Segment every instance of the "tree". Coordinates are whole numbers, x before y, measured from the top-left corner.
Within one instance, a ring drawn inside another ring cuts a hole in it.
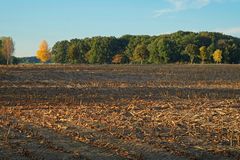
[[[185,53],[190,57],[190,60],[191,64],[192,64],[194,60],[198,53],[199,53],[198,48],[195,44],[188,44],[185,49]]]
[[[200,57],[202,64],[204,64],[206,59],[207,59],[207,47],[206,46],[202,46],[202,48],[201,46],[199,50],[200,52]]]
[[[11,37],[4,37],[2,40],[2,52],[3,56],[6,60],[7,65],[10,63],[12,63],[11,60],[12,57],[14,52],[14,43]]]
[[[59,41],[61,42],[57,42],[53,47],[51,53],[53,62],[58,63],[63,63],[61,64],[67,63],[67,51],[70,43],[67,41]]]
[[[143,64],[143,61],[146,60],[146,59],[149,55],[149,51],[148,51],[146,46],[142,44],[140,45],[138,45],[135,49],[132,57],[132,61],[138,63]]]
[[[88,52],[89,48],[89,47],[83,40],[77,39],[72,39],[70,42],[70,43],[67,50],[67,56],[68,62],[73,63],[84,63],[86,62],[85,58],[85,54]]]
[[[109,43],[107,41],[109,40],[107,40],[103,37],[95,37],[92,41],[91,48],[87,53],[86,55],[85,55],[88,62],[88,63],[93,64],[98,63],[96,64],[100,64],[107,63],[107,61],[111,53],[108,51],[110,51],[109,48]],[[111,58],[112,60],[112,57]]]
[[[0,38],[0,64],[4,64],[4,58],[2,54],[2,40]]]
[[[227,49],[229,53],[229,63],[231,63],[232,65],[232,63],[236,64],[240,63],[240,50],[239,46],[238,48],[236,44],[232,44],[232,45],[227,48]]]
[[[121,64],[123,59],[123,55],[121,54],[115,54],[117,55],[113,56],[112,61],[112,63],[117,64]]]
[[[123,57],[120,63],[155,63],[153,64],[182,62],[196,63],[215,62],[212,56],[216,49],[220,49],[222,52],[222,63],[240,63],[240,39],[235,37],[224,35],[220,33],[210,32],[202,32],[198,33],[179,31],[175,33],[156,36],[138,35],[126,35],[119,38],[111,37],[96,37],[81,39],[74,39],[70,41],[62,41],[55,44],[52,50],[52,61],[58,63],[90,63],[94,64],[96,63],[100,64],[107,63],[107,64],[114,63],[118,63],[117,58]],[[138,51],[140,45],[144,45],[148,49],[145,49],[146,52],[142,54]],[[121,56],[114,56],[121,52]]]
[[[176,62],[179,58],[180,55],[179,54],[177,49],[177,45],[174,41],[167,38],[158,38],[148,45],[149,55],[149,62],[151,63],[160,64],[158,63],[163,63],[165,64],[171,62]]]
[[[149,57],[148,62],[151,63],[157,64],[161,63],[161,59],[160,54],[158,50],[158,39],[156,39],[150,43],[147,48],[148,48],[149,53]]]
[[[125,48],[124,54],[125,54],[127,58],[131,60],[133,57],[134,50],[135,50],[137,46],[142,44],[147,46],[150,42],[150,36],[127,36],[128,41],[128,45]]]
[[[91,42],[90,47],[91,48],[87,53],[86,55],[85,55],[88,62],[88,63],[92,64],[96,63],[98,64],[102,64],[106,63],[109,64],[112,62],[112,58],[118,51],[119,53],[118,43],[117,39],[114,37],[94,37]]]
[[[20,63],[20,59],[14,56],[12,58],[12,64],[14,64],[15,65]]]
[[[196,39],[198,47],[199,46],[209,46],[211,43],[211,38],[208,32],[201,32],[197,35]]]
[[[77,44],[73,43],[74,44],[70,44],[70,46],[68,48],[67,52],[67,56],[68,62],[72,63],[73,64],[77,63],[78,56],[79,54],[79,50]]]
[[[50,53],[48,46],[48,43],[44,40],[40,43],[39,50],[37,52],[36,56],[41,62],[45,63],[46,62],[51,58]]]
[[[2,40],[0,38],[0,56],[2,53]]]
[[[222,59],[222,51],[218,49],[214,52],[213,57],[214,61],[217,63],[221,63]]]
[[[162,39],[164,40],[159,41],[158,46],[158,50],[160,53],[160,57],[162,62],[166,64],[167,63],[172,62],[176,62],[179,57],[178,52],[176,48],[177,45],[176,44],[173,40],[166,39]]]

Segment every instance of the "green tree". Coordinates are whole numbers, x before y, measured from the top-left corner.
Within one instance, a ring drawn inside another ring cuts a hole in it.
[[[154,43],[149,44],[148,48],[150,53],[149,60],[150,63],[157,63],[155,64],[164,63],[175,62],[179,60],[179,58],[180,54],[178,52],[176,48],[177,44],[176,45],[175,41],[164,38],[159,38],[154,41],[152,42]]]
[[[228,40],[226,39],[222,39],[222,38],[218,40],[217,41],[216,45],[218,50],[219,48],[222,52],[222,62],[227,63],[229,63],[229,54],[230,54],[228,49],[229,45],[228,44]]]
[[[196,44],[197,42],[197,34],[192,32],[187,32],[186,32],[184,37],[183,35],[182,42],[185,47],[186,46],[190,44]]]
[[[194,60],[197,56],[199,52],[198,49],[198,47],[194,44],[188,44],[186,47],[184,52],[190,57],[190,62],[192,65]]]
[[[99,64],[103,64],[105,63],[109,64],[112,62],[112,58],[118,51],[119,53],[118,43],[116,38],[114,37],[94,37],[91,42],[91,49],[87,52],[86,56],[87,62],[93,64],[95,63]]]
[[[199,47],[203,46],[207,46],[206,47],[210,45],[211,45],[212,41],[210,36],[208,32],[200,32],[196,37],[196,43]]]
[[[158,49],[160,53],[160,57],[163,62],[163,63],[176,62],[178,60],[179,56],[178,52],[176,48],[177,44],[176,45],[175,41],[167,39],[165,39],[161,40],[158,44]]]
[[[85,54],[89,51],[89,48],[87,44],[82,40],[76,39],[72,39],[74,40],[71,40],[67,50],[67,58],[69,63],[77,63],[79,64],[84,63],[86,62],[85,58]]]
[[[70,43],[67,41],[60,41],[56,43],[53,47],[51,52],[52,56],[52,61],[55,63],[63,63],[61,64],[67,63],[67,51]]]
[[[213,42],[209,47],[208,45],[207,52],[209,56],[209,59],[211,63],[214,63],[213,57],[212,56],[214,52],[216,49],[215,45],[214,44]]]
[[[229,63],[238,64],[240,63],[240,48],[239,46],[238,48],[236,43],[234,43],[230,45],[227,49],[229,53]]]
[[[133,62],[143,64],[144,60],[146,60],[149,55],[149,51],[148,51],[146,46],[144,44],[140,44],[139,46],[138,44],[134,51],[132,58],[132,60]]]
[[[20,63],[20,62],[19,58],[15,57],[14,55],[12,58],[12,64],[14,64],[15,65]]]
[[[128,44],[125,48],[124,54],[127,58],[128,56],[128,59],[132,59],[133,55],[134,52],[137,46],[143,44],[147,46],[150,42],[150,36],[131,36],[129,35],[124,38],[128,39]]]
[[[69,63],[76,64],[77,63],[78,55],[80,54],[79,51],[77,44],[73,43],[69,45],[67,52],[67,58]]]
[[[149,52],[149,60],[148,58],[149,63],[152,63],[157,64],[161,63],[161,59],[160,54],[158,50],[158,41],[160,40],[156,39],[150,43],[147,48],[148,48]]]
[[[213,54],[216,49],[222,50],[222,62],[227,63],[240,63],[240,39],[235,37],[224,35],[220,33],[210,32],[202,32],[198,33],[179,31],[175,33],[156,36],[138,35],[139,36],[131,35],[125,35],[119,38],[111,37],[97,37],[81,39],[74,39],[69,42],[68,41],[62,42],[58,42],[54,45],[52,53],[53,53],[53,62],[60,63],[100,63],[98,64],[107,63],[114,63],[113,58],[120,57],[119,55],[115,57],[120,52],[123,59],[122,59],[121,63],[131,63],[133,59],[135,63],[153,63],[157,64],[162,63],[189,62],[193,63],[194,62],[210,62],[214,63]],[[138,45],[145,45],[149,52],[149,56],[144,56],[143,60],[138,54],[133,55]],[[207,47],[205,48],[200,53],[200,48],[203,46]]]

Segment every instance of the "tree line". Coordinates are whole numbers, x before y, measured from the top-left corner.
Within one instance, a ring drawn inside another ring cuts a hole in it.
[[[56,42],[50,51],[46,41],[42,41],[36,54],[36,60],[34,57],[16,58],[13,56],[14,48],[14,43],[11,37],[4,37],[0,38],[0,64],[19,63],[31,62],[36,63],[38,59],[43,62],[69,64],[148,64],[156,64],[179,63],[219,63],[240,64],[240,39],[235,37],[214,32],[198,32],[200,33],[179,31],[174,33],[156,36],[140,35],[125,35],[119,38],[113,37],[96,37],[80,39],[73,39],[69,41],[65,40]]]
[[[69,41],[65,40],[57,42],[53,47],[51,53],[51,61],[55,63],[64,63],[79,64],[83,63],[94,64],[109,64],[113,63],[120,64],[126,63],[137,64],[155,64],[178,63],[226,63],[235,64],[240,63],[240,39],[238,38],[214,32],[199,32],[199,33],[179,31],[175,33],[157,36],[139,35],[140,36],[130,35],[125,35],[119,38],[113,37],[97,37],[81,39],[73,39]]]

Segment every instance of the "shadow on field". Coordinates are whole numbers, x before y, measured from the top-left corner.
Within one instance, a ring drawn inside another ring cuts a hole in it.
[[[113,88],[97,88],[99,87],[80,88],[78,89],[61,87],[51,88],[41,88],[37,87],[25,88],[24,87],[18,88],[0,87],[0,96],[1,104],[6,106],[19,105],[25,105],[48,104],[54,105],[63,104],[68,104],[77,105],[82,103],[86,104],[97,103],[103,103],[110,104],[114,102],[118,101],[122,99],[137,99],[149,101],[154,100],[159,100],[174,97],[185,99],[203,98],[212,99],[231,99],[240,97],[240,89],[211,89],[185,88],[163,87],[161,88],[143,87]]]

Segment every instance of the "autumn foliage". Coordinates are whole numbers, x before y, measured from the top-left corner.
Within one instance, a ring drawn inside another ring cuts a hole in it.
[[[213,58],[216,63],[221,63],[222,59],[222,51],[218,49],[213,53]]]
[[[11,63],[12,56],[14,52],[15,48],[14,47],[14,43],[12,38],[10,37],[4,37],[2,41],[2,48],[3,46],[2,50],[4,58],[6,59],[6,63],[9,64]]]
[[[116,54],[112,59],[112,63],[114,64],[118,64],[122,63],[123,56],[120,54]]]
[[[207,47],[206,46],[202,46],[201,48],[200,46],[199,52],[200,50],[200,55],[201,63],[203,64],[208,57],[207,56]]]
[[[39,49],[36,54],[36,56],[40,61],[44,63],[50,59],[51,57],[50,52],[48,47],[48,43],[44,40],[45,41],[42,41],[39,47]]]
[[[89,64],[102,64],[119,63],[120,57],[119,52],[123,58],[120,64],[148,64],[185,63],[208,63],[206,64],[214,63],[213,54],[215,50],[220,49],[222,50],[222,63],[236,64],[240,64],[240,44],[239,46],[240,38],[229,36],[220,33],[212,32],[198,32],[200,33],[179,31],[166,35],[153,36],[143,35],[124,35],[119,38],[113,37],[96,37],[80,39],[73,39],[69,41],[65,40],[56,42],[52,49],[52,62],[57,63],[76,63],[80,64],[84,63]]]

